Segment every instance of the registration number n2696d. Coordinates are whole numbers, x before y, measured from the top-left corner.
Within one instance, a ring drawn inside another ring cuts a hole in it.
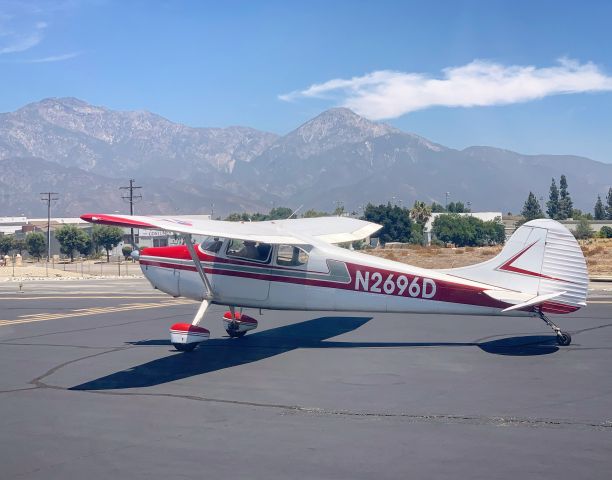
[[[386,278],[379,272],[364,272],[356,270],[354,290],[375,293],[383,293],[389,295],[405,296],[428,299],[434,297],[436,293],[436,284],[433,279],[418,277],[414,277],[410,278],[405,275],[388,274]]]

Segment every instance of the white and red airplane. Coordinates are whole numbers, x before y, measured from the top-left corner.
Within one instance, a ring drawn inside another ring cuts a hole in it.
[[[345,217],[328,217],[257,222],[238,222],[98,214],[86,214],[80,218],[93,223],[135,228],[157,229],[182,234],[185,244],[180,246],[144,248],[138,255],[143,273],[154,287],[175,297],[184,297],[200,301],[200,306],[191,324],[175,323],[170,330],[171,341],[177,350],[190,351],[209,337],[210,332],[200,325],[210,304],[228,305],[230,310],[223,315],[224,326],[231,337],[240,337],[258,326],[257,320],[241,313],[243,307],[282,310],[320,310],[409,313],[523,316],[539,317],[553,329],[560,345],[569,345],[572,339],[545,315],[550,313],[561,314],[573,312],[586,305],[588,278],[585,260],[580,247],[570,232],[555,220],[540,219],[527,222],[514,233],[498,256],[477,265],[441,270],[424,269],[349,250],[335,244],[365,239],[380,229],[381,225]],[[192,235],[206,236],[205,240],[197,245],[192,242]]]

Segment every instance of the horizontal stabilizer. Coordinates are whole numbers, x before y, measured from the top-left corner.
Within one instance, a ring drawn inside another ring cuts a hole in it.
[[[529,300],[522,303],[516,304],[501,311],[503,312],[507,312],[511,311],[525,308],[541,304],[553,298],[555,298],[565,294],[567,292],[564,291],[560,292],[554,292],[549,294],[541,295],[534,297]]]

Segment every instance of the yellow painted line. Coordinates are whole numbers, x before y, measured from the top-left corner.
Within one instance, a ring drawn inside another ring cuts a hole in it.
[[[126,304],[114,307],[106,307],[83,309],[74,310],[69,312],[40,314],[32,315],[24,315],[15,320],[0,320],[0,326],[5,326],[59,319],[96,315],[128,311],[133,310],[138,310],[169,307],[170,306],[196,303],[190,300],[168,300],[158,303]]]

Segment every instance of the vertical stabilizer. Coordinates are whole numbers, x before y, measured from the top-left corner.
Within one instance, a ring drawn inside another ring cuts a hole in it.
[[[539,296],[561,293],[552,299],[541,304],[542,310],[551,313],[568,313],[586,305],[588,278],[586,264],[581,248],[569,230],[558,222],[550,219],[537,219],[524,224],[512,235],[499,255],[490,260],[476,265],[446,270],[443,272],[459,277],[489,284],[491,286]]]

